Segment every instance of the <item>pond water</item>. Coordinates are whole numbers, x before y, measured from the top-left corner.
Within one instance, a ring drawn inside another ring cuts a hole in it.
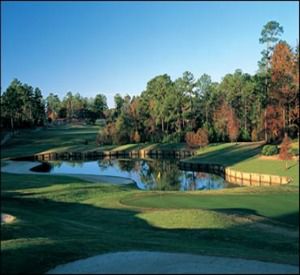
[[[148,190],[179,190],[183,191],[190,190],[199,190],[220,189],[232,186],[221,177],[216,175],[202,172],[188,171],[180,170],[178,166],[178,160],[162,159],[102,159],[95,161],[50,161],[33,169],[33,170],[47,172],[51,174],[59,174],[63,173],[74,174],[84,174],[110,176],[116,176],[129,178],[135,181],[139,189]]]

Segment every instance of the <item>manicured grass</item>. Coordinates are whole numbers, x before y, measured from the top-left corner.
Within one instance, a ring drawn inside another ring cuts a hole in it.
[[[232,190],[228,190],[228,197],[223,190],[223,196],[211,193],[186,194],[157,192],[145,192],[136,190],[133,186],[120,186],[102,183],[90,183],[69,177],[3,174],[1,198],[2,202],[2,211],[16,216],[16,222],[1,226],[1,244],[2,272],[7,273],[33,272],[38,273],[45,272],[56,265],[98,254],[113,251],[141,250],[185,252],[199,254],[239,257],[294,264],[298,263],[297,253],[298,249],[297,235],[294,229],[295,224],[289,220],[278,223],[277,214],[293,214],[296,209],[294,205],[297,187],[285,191],[290,198],[290,203],[279,196],[275,189],[273,201],[280,199],[279,204],[286,207],[263,211],[269,217],[275,216],[272,222],[258,221],[249,215],[261,211],[272,202],[271,196],[264,203],[264,196],[251,200],[245,196],[232,195]],[[140,200],[138,205],[124,205],[124,202],[137,202],[137,198],[151,198],[152,202],[164,201],[157,209],[145,209]],[[247,211],[237,213],[235,208],[241,209],[245,207]],[[171,200],[174,205],[167,205]],[[187,204],[192,208],[188,211]],[[217,208],[227,208],[226,211]]]
[[[214,144],[198,150],[198,155],[190,158],[186,159],[186,161],[199,163],[215,163],[220,164],[226,166],[230,166],[237,170],[245,172],[249,172],[267,174],[271,174],[283,176],[289,176],[293,178],[292,184],[299,185],[299,162],[295,160],[288,161],[289,169],[285,170],[285,162],[278,160],[266,160],[260,158],[260,154],[262,147],[262,143],[227,143],[223,144]]]
[[[40,131],[28,130],[24,130],[5,145],[2,150],[2,158],[9,157],[28,156],[36,153],[47,152],[78,151],[84,152],[91,150],[112,150],[125,151],[145,149],[174,150],[189,150],[185,143],[160,144],[156,143],[148,143],[130,144],[118,146],[96,146],[96,137],[99,130],[99,126],[89,126],[69,125],[52,128],[44,129]],[[270,160],[262,160],[258,158],[262,148],[263,144],[259,142],[255,143],[234,143],[212,144],[206,147],[197,150],[198,155],[188,159],[186,161],[208,163],[218,163],[227,166],[231,166],[245,172],[252,172],[288,176],[292,177],[294,185],[299,185],[299,175],[298,168],[299,164],[296,160],[288,162],[290,167],[287,171],[284,164],[280,161]],[[293,140],[293,146],[297,146],[297,141]]]
[[[182,143],[166,144],[150,143],[128,144],[119,146],[115,145],[98,146],[96,143],[96,137],[100,127],[96,126],[66,125],[53,127],[45,128],[40,131],[30,130],[23,130],[4,145],[2,149],[2,158],[13,157],[28,156],[39,153],[55,152],[80,151],[80,152],[110,150],[125,151],[145,149],[159,149],[163,150],[176,149],[180,150],[183,149],[187,149],[186,144]]]
[[[195,192],[192,194],[166,193],[161,193],[157,194],[153,193],[144,193],[122,199],[122,203],[133,206],[151,208],[167,208],[184,209],[197,208],[221,211],[228,209],[243,213],[257,215],[295,226],[298,226],[299,222],[299,189],[295,187],[283,186],[278,187],[266,187],[268,188],[259,187],[237,188],[211,192]]]
[[[260,153],[262,147],[262,143],[237,143],[239,144],[231,143],[226,143],[222,144],[214,144],[202,149],[199,149],[197,155],[186,160],[193,162],[212,163],[221,164],[227,166],[231,166],[245,160],[253,157]]]
[[[298,256],[299,188],[297,182],[297,162],[291,162],[291,168],[286,171],[281,161],[262,160],[258,158],[262,144],[248,143],[234,144],[226,143],[211,145],[198,151],[200,155],[192,157],[189,161],[218,163],[235,167],[241,170],[266,173],[278,173],[295,177],[294,185],[271,187],[245,187],[222,190],[187,192],[150,192],[136,190],[133,185],[121,186],[104,183],[91,183],[71,177],[52,176],[1,174],[1,190],[2,212],[16,216],[15,223],[1,225],[1,271],[5,273],[42,273],[59,264],[111,251],[144,250],[183,252],[208,255],[228,256],[294,264],[298,264]],[[106,150],[169,149],[186,149],[186,144],[132,144],[121,146],[112,146],[98,147],[95,142],[98,127],[62,126],[37,132],[23,131],[2,148],[2,158],[24,156],[45,151],[67,151]]]
[[[293,180],[291,184],[300,186],[299,185],[299,162],[295,160],[292,160],[288,161],[288,169],[285,168],[285,162],[280,160],[266,160],[260,159],[259,157],[255,157],[241,162],[234,165],[233,168],[241,171],[248,172],[261,173],[278,175],[283,176],[287,176],[292,177]]]
[[[92,148],[96,147],[96,137],[99,127],[93,126],[81,126],[70,125],[66,126],[63,126],[52,128],[43,129],[39,131],[29,130],[23,130],[9,141],[3,146],[1,154],[2,158],[9,157],[14,157],[27,156],[42,152],[47,150],[60,151],[77,150]],[[85,145],[86,140],[89,144]]]

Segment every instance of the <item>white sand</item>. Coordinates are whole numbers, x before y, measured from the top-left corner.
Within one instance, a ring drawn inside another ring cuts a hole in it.
[[[1,172],[19,174],[32,174],[52,176],[68,176],[78,178],[89,181],[94,182],[105,182],[115,184],[130,184],[135,183],[134,181],[128,178],[123,177],[111,176],[94,175],[90,174],[83,174],[59,173],[51,174],[47,172],[38,172],[30,171],[30,169],[38,165],[37,162],[27,161],[14,161],[8,160],[10,161],[5,161],[6,165],[2,167],[1,168]]]
[[[191,254],[172,253],[137,251],[121,252],[104,254],[58,266],[46,273],[49,274],[148,274],[217,274],[266,274],[295,274],[299,273],[299,267],[290,265],[270,263],[258,261],[231,258],[195,255]]]
[[[14,221],[15,219],[15,217],[9,214],[1,213],[1,223],[10,223]]]

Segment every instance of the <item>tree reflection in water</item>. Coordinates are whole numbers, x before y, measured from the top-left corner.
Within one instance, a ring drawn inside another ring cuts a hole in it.
[[[51,170],[50,173],[77,173],[116,176],[130,178],[136,182],[138,188],[148,190],[184,190],[188,191],[197,190],[201,190],[218,189],[227,187],[227,183],[220,177],[215,175],[202,172],[188,171],[179,170],[178,160],[170,159],[119,159],[105,158],[97,161],[84,161],[86,160],[68,162],[66,161],[52,161],[51,165],[54,171]]]
[[[126,172],[133,179],[138,182],[142,189],[151,190],[186,190],[190,191],[195,190],[206,190],[223,188],[227,185],[221,177],[211,174],[201,172],[185,171],[180,170],[178,166],[178,161],[169,159],[104,159],[98,161],[99,167],[104,170],[109,167],[116,167],[121,171]]]

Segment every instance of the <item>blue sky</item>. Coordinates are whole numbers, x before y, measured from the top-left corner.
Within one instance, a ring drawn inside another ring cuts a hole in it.
[[[258,41],[262,27],[270,20],[277,20],[284,28],[283,39],[294,47],[299,37],[299,2],[280,2],[77,2],[6,2],[1,4],[2,19],[1,26],[1,91],[5,90],[14,77],[24,82],[41,89],[45,97],[51,92],[58,94],[61,98],[69,91],[89,97],[101,92],[107,96],[109,106],[113,107],[113,97],[115,93],[135,95],[144,90],[148,81],[156,75],[168,73],[173,80],[187,70],[192,72],[196,78],[205,73],[209,74],[214,81],[220,81],[222,77],[238,68],[251,74],[255,73],[262,48]]]

